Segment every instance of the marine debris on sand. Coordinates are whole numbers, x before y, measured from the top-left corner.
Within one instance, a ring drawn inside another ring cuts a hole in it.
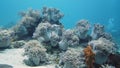
[[[37,10],[29,9],[28,11],[22,12],[21,13],[21,20],[14,26],[8,29],[0,29],[0,64],[7,64],[14,67],[15,68],[108,68],[120,68],[120,58],[118,58],[120,54],[118,54],[117,45],[112,38],[112,35],[106,32],[104,26],[101,24],[94,24],[93,29],[89,34],[90,28],[91,26],[89,21],[84,19],[80,20],[73,29],[65,29],[63,24],[62,24],[60,20],[62,19],[64,15],[60,12],[60,10],[55,8],[43,7],[41,11]]]

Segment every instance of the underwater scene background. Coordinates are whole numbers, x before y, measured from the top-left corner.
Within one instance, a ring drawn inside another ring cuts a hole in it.
[[[61,20],[65,27],[66,28],[73,28],[76,22],[80,20],[81,19],[85,19],[89,20],[92,24],[95,23],[101,23],[106,26],[104,27],[115,36],[113,37],[119,37],[120,33],[119,30],[120,30],[119,28],[120,24],[119,26],[120,18],[120,4],[119,6],[120,1],[118,0],[74,0],[76,1],[72,0],[50,0],[52,1],[46,0],[36,0],[34,1],[30,0],[32,1],[27,0],[23,1],[25,0],[9,0],[11,1],[6,0],[2,0],[0,3],[0,26],[3,27],[9,27],[13,25],[19,21],[20,17],[18,14],[19,14],[19,12],[26,10],[29,8],[41,10],[39,9],[43,7],[43,6],[47,6],[56,8],[60,9],[63,13],[64,14],[64,18],[61,19],[63,20]],[[120,39],[118,38],[117,38],[115,39]]]
[[[35,66],[45,66],[46,68],[50,67],[51,68],[120,68],[120,0],[9,0],[11,1],[6,0],[2,0],[0,3],[0,58],[2,58],[0,63],[0,67],[21,68],[28,68],[32,66],[33,67],[38,68]],[[18,56],[17,61],[13,62],[10,60],[17,60],[13,57],[15,53],[17,58]],[[9,55],[7,57],[3,57],[7,55]],[[47,67],[46,65],[51,65]],[[11,53],[11,55],[7,54]]]

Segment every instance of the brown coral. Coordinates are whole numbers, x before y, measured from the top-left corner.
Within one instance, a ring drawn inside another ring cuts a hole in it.
[[[90,45],[89,45],[82,51],[84,51],[85,59],[85,63],[86,61],[87,68],[94,68],[93,64],[95,60],[95,54],[94,54]]]

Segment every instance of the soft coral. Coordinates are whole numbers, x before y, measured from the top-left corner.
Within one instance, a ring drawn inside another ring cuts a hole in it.
[[[94,68],[93,64],[95,60],[95,54],[94,54],[90,45],[89,45],[82,51],[84,51],[85,59],[85,63],[86,61],[87,68]]]

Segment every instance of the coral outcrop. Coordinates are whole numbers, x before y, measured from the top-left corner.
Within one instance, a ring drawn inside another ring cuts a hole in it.
[[[63,68],[85,68],[86,66],[84,60],[85,60],[83,51],[78,49],[71,48],[69,49],[64,53],[62,54],[60,59],[60,63],[64,63]]]
[[[101,38],[103,37],[100,38],[97,40],[90,41],[88,44],[92,46],[93,51],[95,54],[95,63],[101,64],[105,63],[108,58],[108,57],[111,53],[115,53],[116,49],[115,45],[116,47],[115,43],[111,42],[112,41],[105,39],[107,38]]]
[[[32,36],[33,32],[35,31],[35,27],[37,27],[37,26],[41,20],[40,13],[38,10],[29,9],[29,10],[25,12],[21,12],[21,14],[22,18],[16,26],[12,27],[13,31],[14,31],[16,36],[15,37],[16,39],[20,39],[25,37],[28,36]]]
[[[46,64],[47,60],[46,53],[46,49],[36,40],[30,40],[30,41],[26,43],[24,48],[25,52],[24,54],[26,57],[24,60],[25,63],[30,66],[36,66],[44,64]]]
[[[50,24],[55,24],[60,25],[61,24],[59,20],[64,16],[60,11],[61,10],[59,10],[55,8],[53,8],[43,7],[42,12],[42,21],[45,22],[46,21],[52,23]]]
[[[10,47],[10,46],[12,39],[13,32],[10,30],[1,30],[0,33],[0,48],[6,48]]]
[[[59,42],[59,45],[60,49],[65,50],[67,50],[68,47],[75,47],[79,45],[79,38],[76,34],[75,36],[75,31],[70,29],[66,30],[63,32],[62,40]]]
[[[64,15],[57,9],[55,8],[42,7],[44,8],[41,10],[41,14],[40,11],[36,10],[30,9],[29,10],[25,12],[21,12],[20,14],[22,17],[22,18],[16,26],[12,27],[12,29],[15,33],[15,39],[20,39],[28,37],[26,36],[32,37],[33,34],[35,30],[39,23],[45,22],[49,22],[50,24],[54,24],[61,25],[60,20]]]
[[[99,39],[101,37],[105,38],[112,41],[112,37],[111,34],[105,32],[104,26],[98,23],[93,25],[95,26],[94,27],[92,31],[91,36],[93,40],[95,39]]]
[[[38,40],[42,43],[47,43],[48,45],[48,42],[51,46],[55,47],[53,46],[57,46],[61,38],[60,38],[62,35],[63,30],[64,30],[62,26],[60,25],[55,25],[57,24],[52,25],[48,22],[44,22],[46,23],[40,23],[33,34],[33,38],[34,38]]]
[[[89,22],[87,21],[89,20],[81,20],[76,24],[75,31],[76,35],[77,34],[80,39],[86,39],[87,35],[88,36],[87,32],[88,33],[90,26]]]

